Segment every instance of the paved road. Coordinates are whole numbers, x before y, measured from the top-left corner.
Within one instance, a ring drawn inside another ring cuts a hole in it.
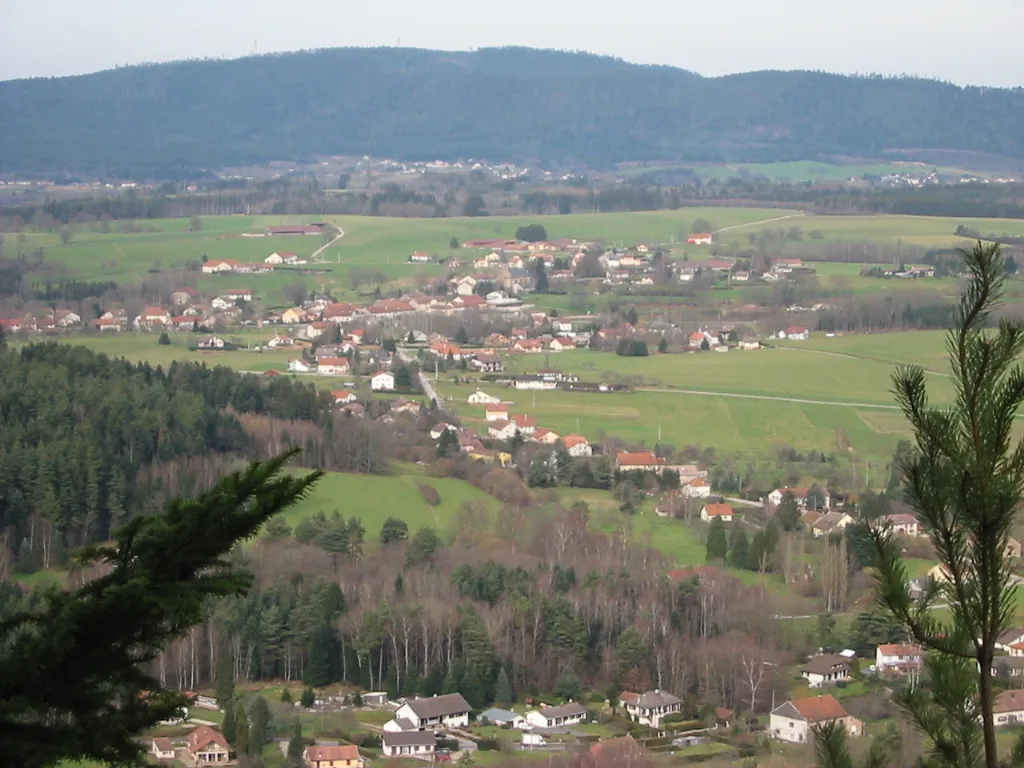
[[[900,410],[900,406],[869,403],[862,403],[843,401],[827,401],[799,398],[793,398],[776,396],[730,393],[683,389],[645,388],[638,388],[637,391],[659,393],[738,398],[820,405],[831,405],[879,409]]]
[[[332,246],[337,242],[345,235],[345,231],[339,227],[339,234],[334,238],[322,246],[313,253],[310,258],[310,261],[323,263],[323,260],[319,259],[320,254],[322,253]]]
[[[453,415],[448,407],[446,402],[442,397],[438,396],[428,375],[422,369],[419,374],[419,381],[422,389],[428,399],[434,400],[437,404],[438,408],[447,414]],[[397,354],[401,360],[407,364],[414,362],[414,358],[409,354],[407,350],[401,347],[397,347]]]
[[[763,502],[753,501],[736,497],[730,497],[726,496],[722,499],[737,506],[744,506],[754,508],[763,508],[764,506]]]
[[[714,234],[731,230],[764,224],[784,220],[801,217],[806,217],[805,213],[801,212],[799,213],[791,214],[753,222],[728,226],[720,228],[714,231]]]

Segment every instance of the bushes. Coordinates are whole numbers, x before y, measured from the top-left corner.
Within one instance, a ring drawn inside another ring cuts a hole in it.
[[[500,741],[496,739],[485,738],[479,740],[477,744],[480,751],[501,751],[501,745]]]
[[[418,488],[423,499],[431,506],[435,507],[439,505],[441,501],[440,495],[436,488],[426,483],[418,483]]]

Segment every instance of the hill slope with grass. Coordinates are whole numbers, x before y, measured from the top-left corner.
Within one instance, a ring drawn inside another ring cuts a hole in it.
[[[878,157],[892,149],[973,151],[1024,159],[1024,90],[965,88],[924,79],[850,77],[803,71],[766,71],[710,78],[672,67],[643,66],[591,54],[508,48],[461,52],[387,48],[344,48],[216,61],[190,61],[129,67],[76,77],[19,80],[0,83],[0,171],[89,171],[133,175],[330,154],[391,156],[412,159],[484,157],[499,160],[548,159],[600,167],[627,160],[768,161],[823,158],[839,155]]]

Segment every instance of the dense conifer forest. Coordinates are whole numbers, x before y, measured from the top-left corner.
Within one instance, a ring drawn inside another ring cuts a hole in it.
[[[0,153],[0,171],[96,172],[114,176],[172,176],[183,170],[331,154],[370,155],[408,159],[477,157],[495,160],[557,161],[605,168],[620,161],[671,160],[758,162],[843,156],[880,157],[888,150],[961,150],[1024,159],[1024,92],[1020,90],[965,87],[916,78],[848,77],[808,71],[766,71],[711,78],[669,67],[642,66],[592,54],[505,48],[467,53],[385,48],[349,48],[243,58],[229,61],[192,61],[122,68],[84,76],[0,82]]]

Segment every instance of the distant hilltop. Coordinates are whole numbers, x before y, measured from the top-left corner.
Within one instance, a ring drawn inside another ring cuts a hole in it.
[[[101,173],[131,178],[183,170],[313,158],[319,155],[370,155],[403,159],[476,157],[526,162],[545,161],[602,168],[626,161],[761,162],[842,157],[878,158],[940,149],[1024,159],[1024,89],[975,88],[913,78],[851,77],[804,71],[766,71],[710,78],[672,67],[644,66],[592,54],[513,48],[458,52],[388,48],[347,48],[226,60],[201,60],[129,67],[82,76],[0,82],[0,172]]]

